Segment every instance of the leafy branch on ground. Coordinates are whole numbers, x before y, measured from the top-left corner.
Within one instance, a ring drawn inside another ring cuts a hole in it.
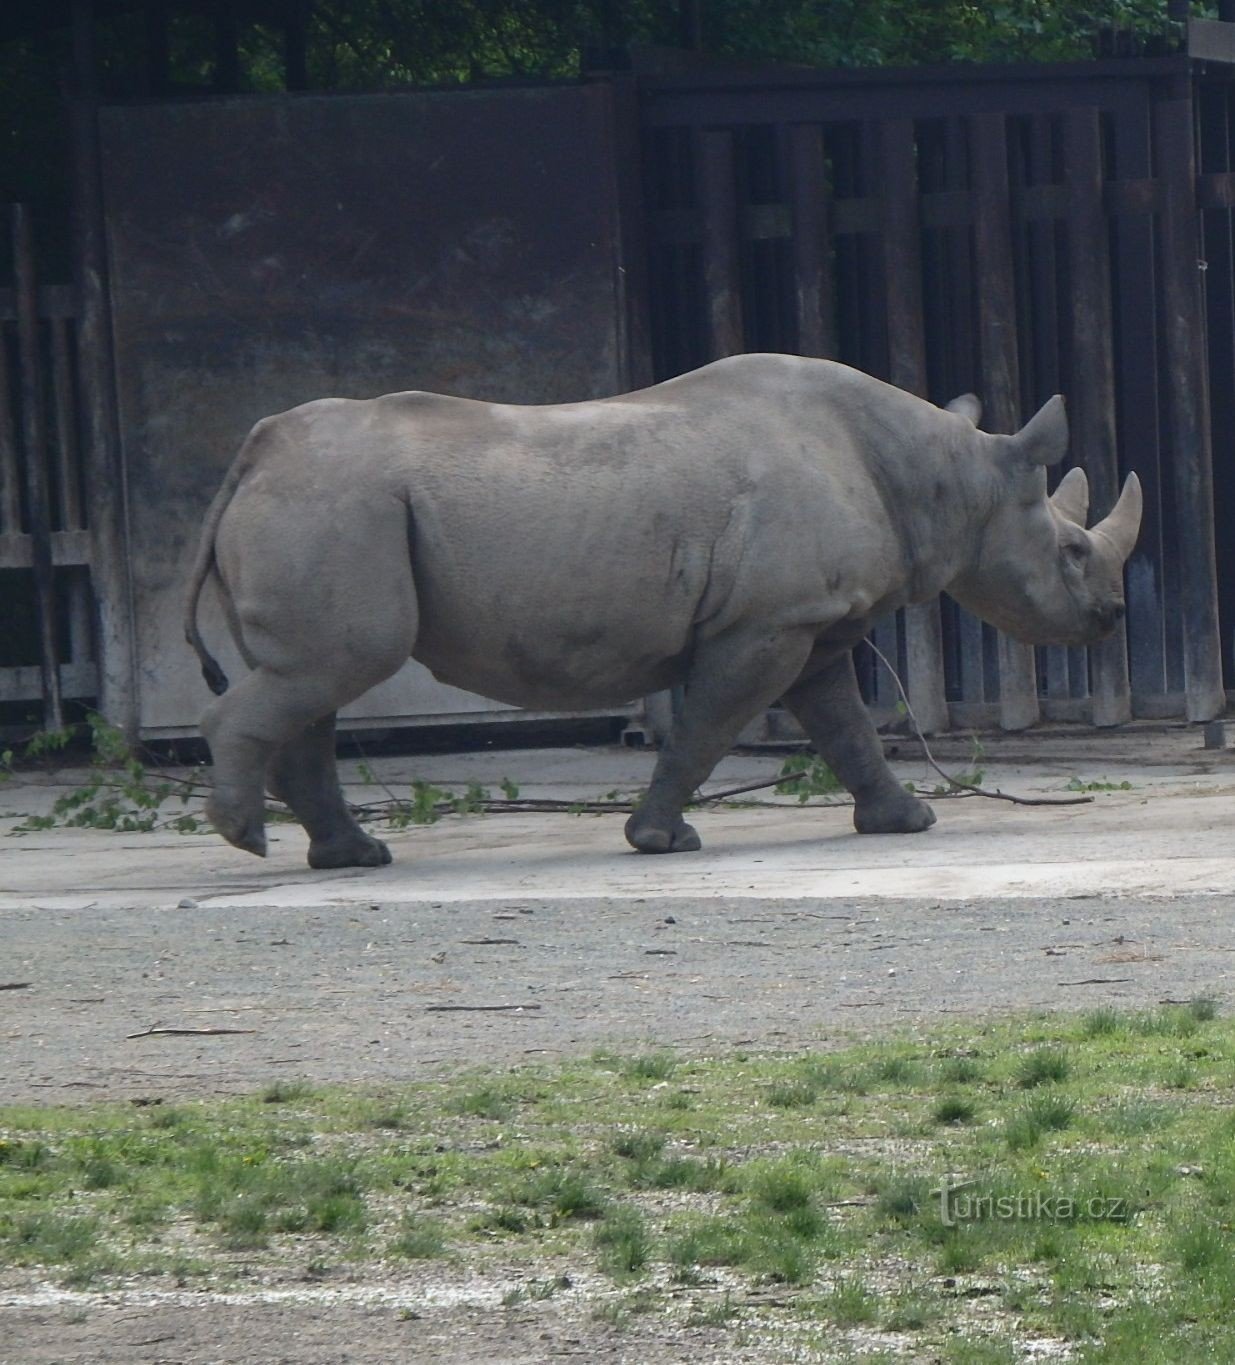
[[[130,746],[123,734],[93,711],[86,717],[91,743],[90,777],[87,781],[56,798],[49,814],[27,816],[9,832],[17,836],[61,826],[100,829],[126,833],[170,829],[183,833],[197,833],[205,827],[200,816],[187,809],[189,801],[206,794],[204,784],[152,771]],[[21,757],[25,761],[63,751],[74,737],[72,728],[38,733],[25,744]],[[10,749],[3,756],[5,778],[11,776],[16,762]],[[178,800],[180,813],[169,814],[164,807]]]

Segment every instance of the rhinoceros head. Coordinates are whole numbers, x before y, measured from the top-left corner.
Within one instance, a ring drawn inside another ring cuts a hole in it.
[[[1063,399],[1056,395],[1014,436],[983,438],[993,468],[994,508],[985,525],[978,557],[947,589],[966,608],[1023,643],[1080,645],[1097,641],[1110,633],[1124,614],[1123,567],[1136,542],[1142,514],[1141,488],[1135,473],[1129,475],[1113,511],[1087,531],[1088,487],[1084,471],[1074,467],[1048,497],[1045,467],[1061,461],[1068,447],[1068,427]],[[968,396],[948,406],[976,421],[977,401]]]

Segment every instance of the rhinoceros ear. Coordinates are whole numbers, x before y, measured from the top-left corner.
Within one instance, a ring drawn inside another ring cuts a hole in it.
[[[967,393],[958,396],[947,403],[945,410],[962,416],[969,420],[975,427],[979,426],[982,414],[982,405],[980,399],[972,393]]]
[[[1036,466],[1052,465],[1062,460],[1067,451],[1069,436],[1065,404],[1062,395],[1054,395],[1011,440],[1020,457]]]

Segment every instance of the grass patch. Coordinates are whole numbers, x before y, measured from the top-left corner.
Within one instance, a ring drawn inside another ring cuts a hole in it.
[[[0,1263],[9,1273],[101,1290],[135,1275],[189,1287],[267,1279],[319,1279],[342,1267],[357,1284],[402,1261],[401,1275],[434,1276],[434,1262],[504,1276],[521,1267],[508,1306],[605,1282],[590,1310],[616,1325],[661,1313],[749,1341],[770,1330],[808,1359],[839,1332],[895,1331],[904,1359],[1018,1360],[1026,1338],[1065,1340],[1079,1363],[1235,1359],[1235,1241],[1235,1122],[1228,1106],[1235,1028],[1205,1000],[1144,1011],[1095,1010],[1072,1018],[1023,1018],[941,1028],[928,1037],[885,1037],[831,1052],[776,1056],[733,1050],[703,1060],[665,1051],[466,1075],[373,1093],[281,1082],[246,1098],[171,1105],[0,1109]]]

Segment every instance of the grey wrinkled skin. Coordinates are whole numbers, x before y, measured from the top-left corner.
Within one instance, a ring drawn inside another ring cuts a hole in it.
[[[201,721],[215,764],[210,819],[235,846],[264,855],[263,792],[285,799],[310,835],[313,867],[387,863],[387,848],[361,830],[342,801],[334,764],[335,712],[415,656],[443,682],[535,710],[603,708],[682,683],[686,698],[644,801],[625,826],[628,842],[643,852],[680,852],[700,847],[682,807],[753,716],[781,697],[853,797],[859,832],[915,832],[934,823],[934,813],[893,779],[856,685],[851,650],[878,616],[946,590],[970,610],[1024,642],[1083,644],[1107,635],[1123,613],[1122,568],[1140,528],[1140,487],[1130,475],[1117,507],[1101,525],[1084,530],[1087,492],[1076,469],[1049,500],[1044,467],[1064,457],[1068,434],[1062,399],[1053,399],[1014,437],[979,432],[977,400],[967,395],[943,410],[838,363],[780,355],[738,355],[632,395],[551,407],[499,405],[422,393],[310,403],[257,424],[208,514],[188,602],[187,634],[217,695]],[[230,690],[196,630],[196,606],[205,579],[215,576],[248,673]]]

